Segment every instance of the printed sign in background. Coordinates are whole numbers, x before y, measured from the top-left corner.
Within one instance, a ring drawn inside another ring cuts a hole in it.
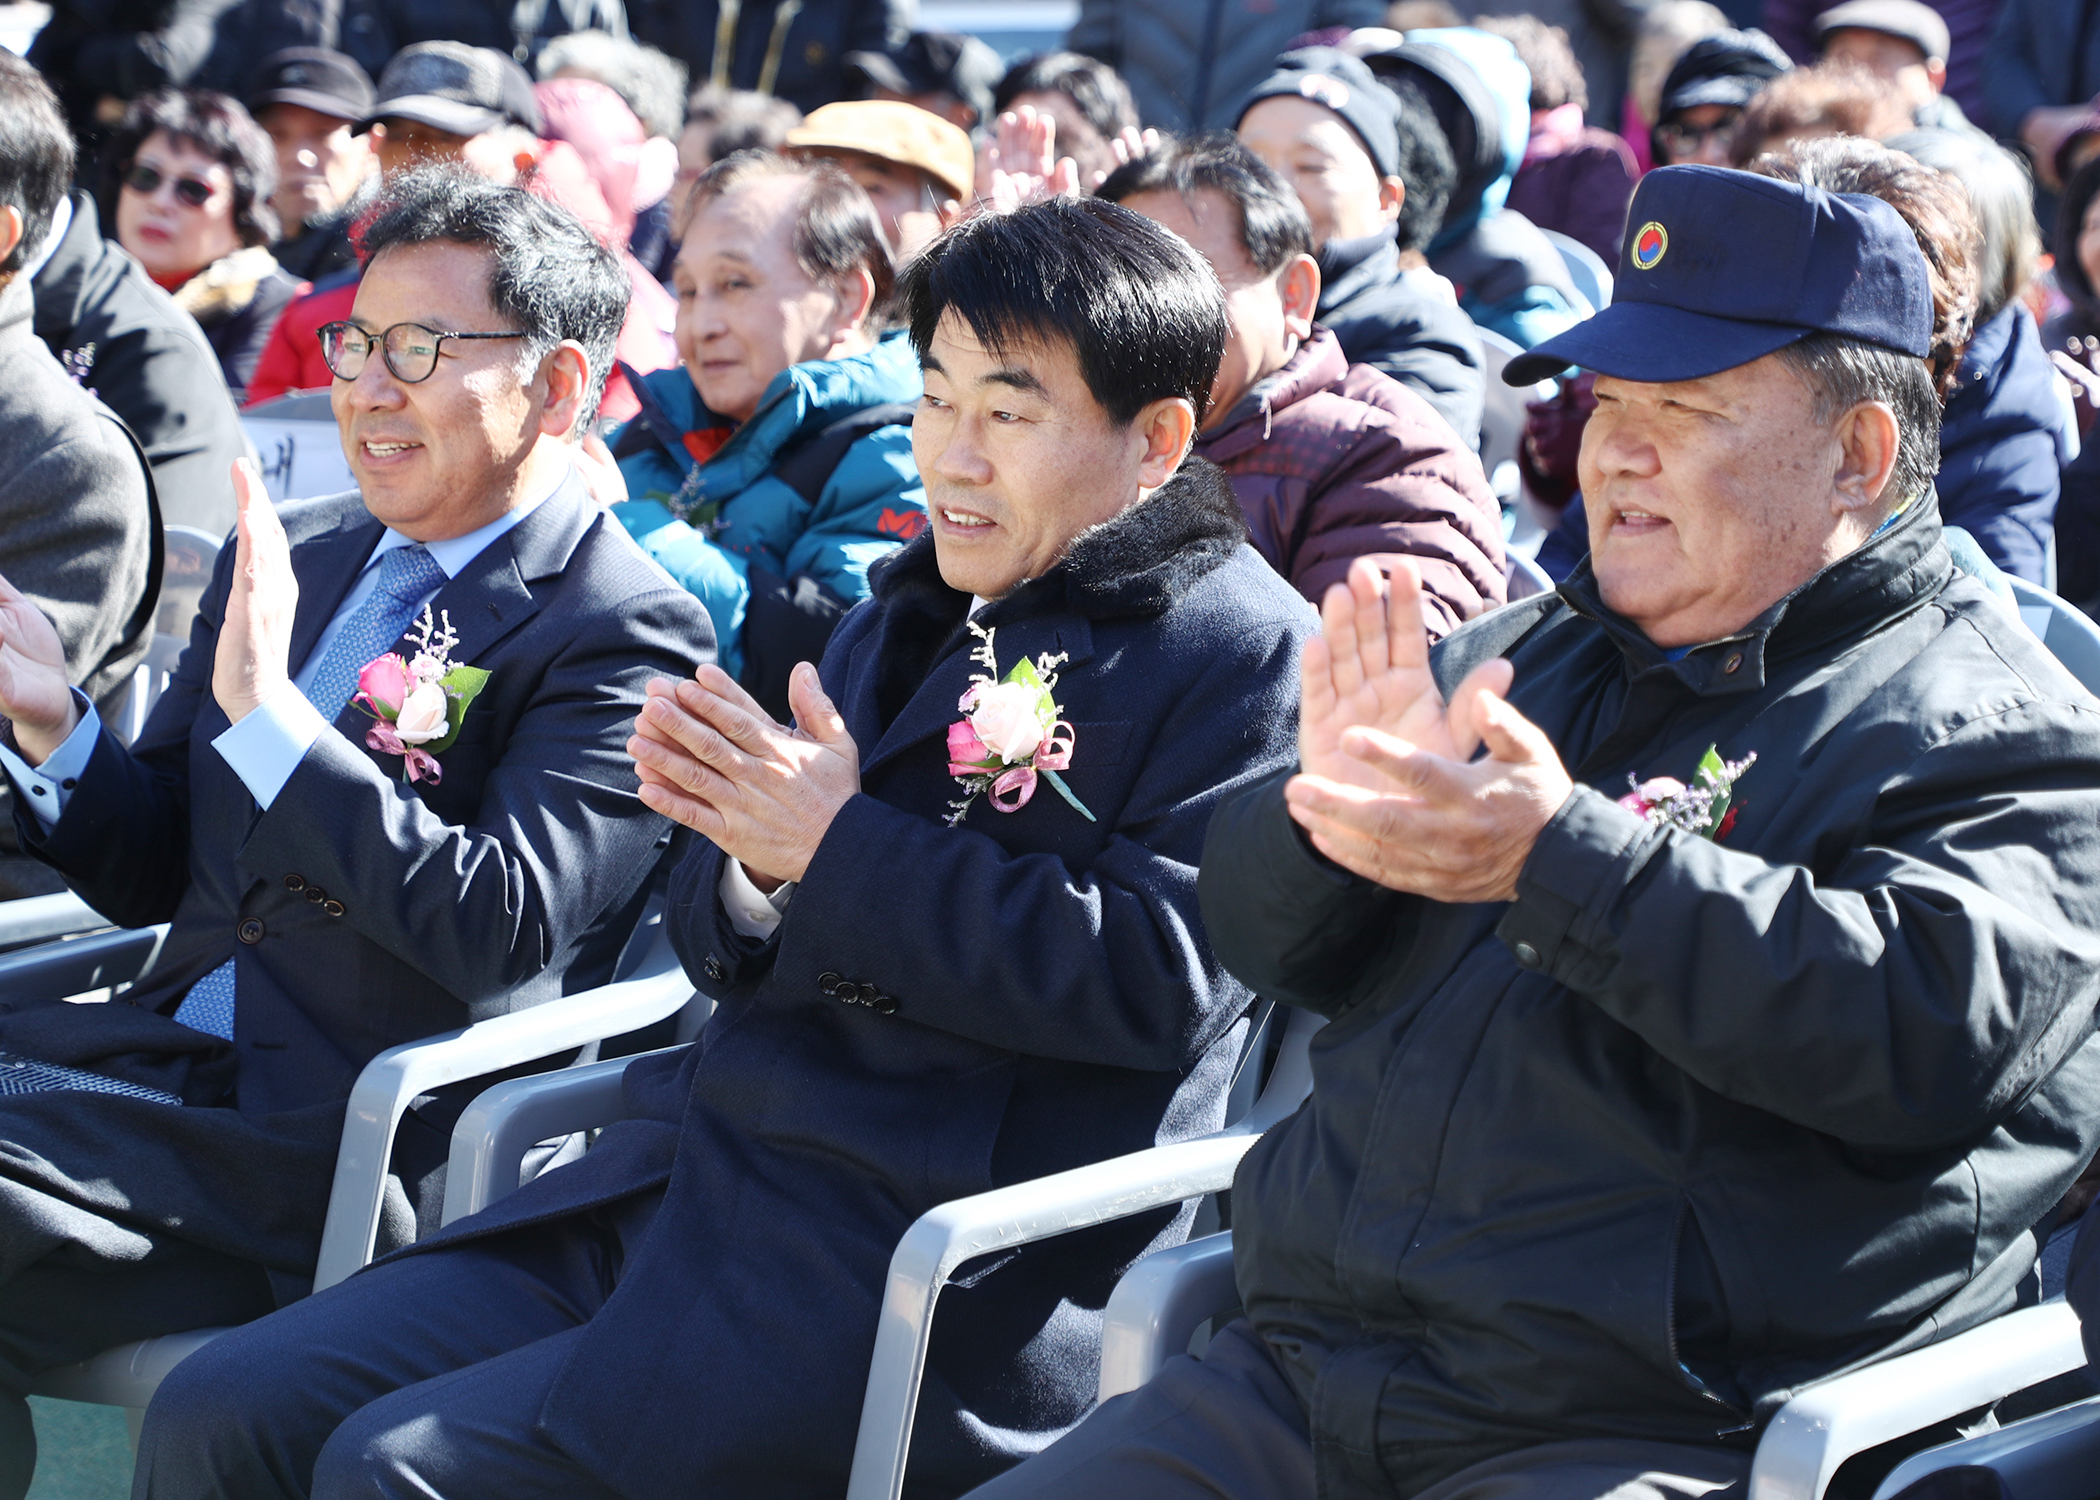
[[[357,486],[341,447],[338,427],[330,411],[326,393],[291,394],[242,414],[242,426],[250,441],[268,494],[275,502],[341,493]]]

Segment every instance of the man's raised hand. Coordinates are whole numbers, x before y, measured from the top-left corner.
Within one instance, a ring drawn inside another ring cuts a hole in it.
[[[50,621],[32,600],[0,577],[0,716],[12,722],[16,745],[30,765],[40,765],[67,738],[79,721],[79,712],[69,685],[62,644]]]
[[[798,727],[782,727],[720,667],[702,666],[691,681],[652,680],[628,748],[635,758],[644,804],[705,836],[742,864],[755,883],[768,892],[786,881],[799,881],[839,809],[859,791],[858,751],[839,713],[822,691],[816,668],[805,661],[791,675],[789,698]]]
[[[214,697],[231,722],[238,722],[290,679],[288,655],[299,589],[289,556],[289,543],[257,471],[245,458],[234,463],[232,477],[237,499],[236,557],[231,586],[216,647],[212,688]]]

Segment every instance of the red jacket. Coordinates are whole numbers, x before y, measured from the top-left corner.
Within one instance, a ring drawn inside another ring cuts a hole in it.
[[[1317,604],[1329,585],[1342,580],[1355,557],[1370,556],[1388,570],[1395,554],[1413,557],[1424,579],[1424,621],[1433,640],[1506,598],[1500,513],[1477,459],[1424,400],[1398,382],[1365,365],[1350,366],[1332,334],[1318,327],[1285,366],[1246,392],[1219,426],[1200,435],[1194,452],[1225,470],[1242,505],[1256,549],[1305,597]]]

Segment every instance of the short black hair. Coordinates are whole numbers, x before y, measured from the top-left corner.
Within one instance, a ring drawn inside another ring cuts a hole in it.
[[[114,225],[118,188],[141,146],[155,133],[162,133],[225,166],[232,180],[234,227],[244,246],[265,245],[277,240],[281,225],[269,201],[277,188],[276,150],[268,135],[237,99],[215,91],[163,89],[134,100],[108,141],[101,156],[100,200],[105,224]]]
[[[49,233],[58,203],[66,196],[76,163],[73,140],[53,91],[35,69],[12,53],[0,48],[0,205],[15,207],[23,218],[22,241],[0,263],[0,276],[11,276],[39,252]]]
[[[1258,271],[1273,274],[1298,255],[1311,253],[1312,239],[1308,217],[1292,189],[1232,133],[1220,130],[1189,137],[1164,139],[1156,150],[1118,168],[1097,188],[1097,196],[1118,203],[1145,192],[1172,192],[1186,199],[1204,189],[1214,190],[1234,205],[1239,216],[1241,244]]]
[[[1397,220],[1398,244],[1401,251],[1425,251],[1441,228],[1458,181],[1458,169],[1453,149],[1431,106],[1410,80],[1384,79],[1393,98],[1400,141],[1399,175],[1405,186],[1405,200]]]
[[[586,350],[592,384],[574,431],[580,433],[595,419],[632,289],[620,261],[566,208],[524,189],[499,185],[454,165],[439,165],[405,173],[384,183],[361,241],[367,266],[385,252],[441,241],[486,249],[493,259],[488,290],[492,308],[527,334],[519,368],[527,373],[563,340],[573,340]]]
[[[880,330],[886,322],[895,284],[895,269],[880,219],[865,191],[835,163],[827,159],[791,157],[773,151],[753,149],[733,153],[706,168],[691,188],[677,232],[685,236],[705,204],[762,178],[800,179],[803,185],[795,204],[796,219],[790,244],[800,269],[814,282],[834,281],[861,269],[867,271],[874,289],[868,320],[871,329]]]
[[[952,311],[993,351],[1024,342],[1069,343],[1091,394],[1116,424],[1127,427],[1147,404],[1175,396],[1192,402],[1200,426],[1229,332],[1224,294],[1211,267],[1184,241],[1142,216],[1102,199],[1057,197],[1012,212],[981,215],[947,230],[902,270],[898,291],[914,347],[923,361],[942,317]]]
[[[1126,81],[1109,65],[1079,53],[1060,51],[1027,57],[1014,64],[999,82],[994,94],[994,115],[1008,111],[1020,94],[1056,91],[1067,96],[1104,140],[1112,139],[1125,129],[1138,127],[1141,119]]]

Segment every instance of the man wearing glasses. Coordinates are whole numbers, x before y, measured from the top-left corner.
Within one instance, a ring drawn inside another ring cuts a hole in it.
[[[359,491],[272,511],[252,471],[239,474],[240,519],[175,676],[136,745],[123,748],[67,686],[49,624],[0,582],[0,759],[17,789],[21,840],[96,908],[122,924],[173,923],[158,963],[119,1005],[23,1007],[0,1022],[0,1154],[0,1500],[25,1492],[35,1452],[22,1392],[37,1373],[130,1339],[253,1318],[305,1293],[312,1271],[346,1096],[361,1067],[383,1049],[607,981],[668,822],[642,805],[626,743],[650,677],[685,677],[714,654],[706,614],[590,503],[573,458],[602,390],[628,291],[618,261],[561,209],[522,191],[435,169],[393,183],[365,237],[371,259],[350,318],[322,330],[336,413]],[[417,738],[412,702],[368,665],[393,653],[411,659],[426,609],[453,665],[489,674],[450,736]],[[394,1164],[406,1191],[391,1239],[436,1218],[448,1130],[463,1100],[438,1099],[406,1120]]]
[[[1791,61],[1775,42],[1759,30],[1725,30],[1694,43],[1671,69],[1661,94],[1658,122],[1650,138],[1655,164],[1730,166],[1735,127],[1743,109],[1774,76],[1791,69]]]

